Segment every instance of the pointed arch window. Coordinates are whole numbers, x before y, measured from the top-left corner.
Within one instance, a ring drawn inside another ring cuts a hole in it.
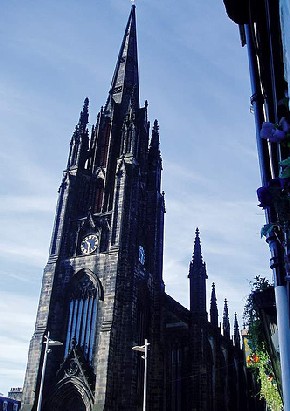
[[[77,346],[82,349],[85,359],[91,362],[93,355],[93,350],[96,332],[97,322],[97,315],[98,301],[100,297],[99,284],[88,274],[83,271],[74,277],[69,292],[69,304],[67,328],[65,348],[65,357],[67,356],[73,346]]]

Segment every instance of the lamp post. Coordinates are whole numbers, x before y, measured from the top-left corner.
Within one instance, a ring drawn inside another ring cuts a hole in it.
[[[41,380],[39,392],[37,407],[37,411],[41,411],[42,403],[42,394],[44,382],[45,373],[47,360],[47,356],[50,351],[50,347],[53,346],[60,346],[64,344],[60,342],[52,340],[49,337],[50,333],[49,332],[44,336],[45,340],[44,342],[45,346],[45,349],[43,361],[42,368]]]
[[[146,338],[143,346],[136,346],[132,347],[132,350],[137,351],[144,353],[144,356],[141,357],[145,360],[144,366],[144,385],[143,404],[143,411],[146,411],[146,398],[147,380],[147,365],[148,351],[148,347],[150,344]]]

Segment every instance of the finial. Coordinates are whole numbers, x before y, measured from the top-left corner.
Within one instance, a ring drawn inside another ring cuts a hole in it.
[[[217,327],[218,327],[218,311],[216,301],[217,301],[215,291],[215,284],[213,281],[212,285],[212,289],[210,307],[210,320],[213,325]]]
[[[224,303],[223,320],[223,335],[228,338],[230,338],[230,327],[229,318],[228,303],[226,298],[225,297]]]
[[[237,317],[237,313],[235,311],[234,320],[234,342],[236,346],[240,347],[240,335],[238,321]]]
[[[89,100],[87,96],[84,101],[83,108],[80,114],[79,122],[77,127],[79,127],[83,129],[83,131],[84,131],[88,123],[89,115],[88,110],[89,104]]]

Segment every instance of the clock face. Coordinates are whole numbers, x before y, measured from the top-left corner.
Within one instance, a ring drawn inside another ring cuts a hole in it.
[[[98,245],[98,239],[97,235],[93,234],[86,236],[82,241],[80,246],[82,254],[87,255],[92,253],[97,249]]]

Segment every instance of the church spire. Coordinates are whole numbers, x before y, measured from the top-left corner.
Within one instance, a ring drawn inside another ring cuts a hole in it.
[[[234,324],[234,343],[236,347],[240,348],[240,335],[238,322],[237,317],[237,313],[235,313]]]
[[[160,146],[159,131],[159,127],[158,122],[155,118],[154,124],[152,130],[152,135],[149,149],[148,154],[148,169],[150,173],[148,175],[148,187],[151,189],[156,189],[160,190],[161,178],[162,163],[159,146]]]
[[[202,264],[201,244],[200,240],[199,231],[198,227],[197,226],[195,233],[194,250],[193,255],[193,259],[196,263],[201,264]]]
[[[152,135],[150,147],[155,150],[159,152],[159,143],[160,145],[159,136],[159,128],[158,121],[159,120],[155,119],[152,131]]]
[[[124,105],[125,114],[129,108],[130,102],[135,108],[139,108],[139,83],[138,66],[137,43],[136,22],[135,9],[135,5],[132,5],[131,12],[126,27],[125,32],[119,53],[117,62],[111,83],[111,87],[105,109],[105,113],[111,111],[113,102]]]
[[[191,263],[190,261],[189,273],[188,277],[190,281],[190,311],[199,314],[203,316],[207,316],[206,309],[206,279],[208,278],[206,272],[206,267],[203,261],[201,251],[201,245],[199,233],[199,229],[197,227],[195,233],[194,249],[192,259]]]
[[[223,325],[222,323],[223,331],[223,335],[228,338],[230,338],[230,328],[229,315],[228,308],[227,299],[225,299],[224,302],[223,320]]]
[[[215,283],[212,283],[211,301],[210,304],[210,321],[213,326],[218,327],[218,312],[216,295],[215,290]]]
[[[80,114],[79,122],[78,125],[80,130],[84,132],[86,129],[89,119],[89,110],[88,112],[89,104],[89,100],[87,96],[84,101],[83,108]]]
[[[86,97],[84,101],[83,108],[80,114],[79,120],[71,139],[70,146],[70,150],[68,162],[68,168],[83,168],[88,154],[89,142],[88,131],[87,127],[89,119],[89,114],[88,110],[89,104],[89,99]]]

